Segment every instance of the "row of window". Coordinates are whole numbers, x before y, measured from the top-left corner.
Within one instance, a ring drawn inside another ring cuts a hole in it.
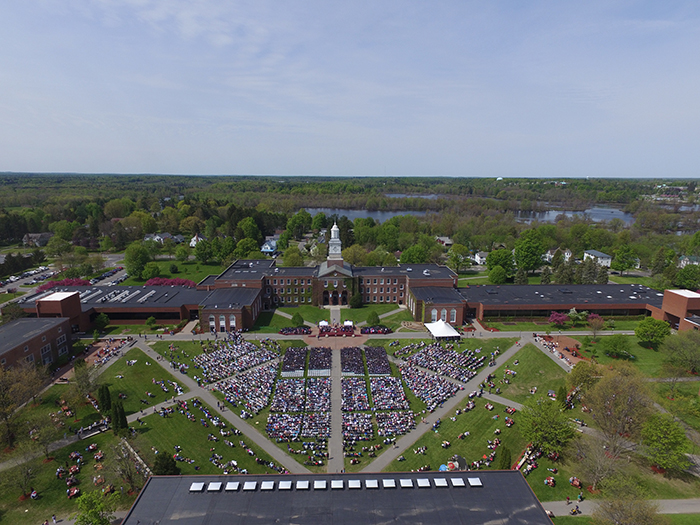
[[[456,309],[451,309],[449,313],[450,319],[449,317],[449,322],[453,324],[457,322],[457,313]],[[448,312],[447,309],[442,309],[440,312],[440,320],[447,322],[447,316]],[[438,310],[434,308],[431,311],[431,321],[436,322],[438,318]]]
[[[306,280],[306,284],[311,285],[312,283],[312,279],[293,279],[293,285],[304,285]],[[286,280],[282,278],[278,279],[266,279],[266,284],[270,284],[270,281],[273,285],[277,285],[279,280],[279,285],[284,285]],[[292,279],[288,278],[287,277],[286,282],[287,286],[292,284]]]
[[[368,285],[370,284],[381,284],[381,285],[385,284],[385,279],[383,278],[379,278],[379,283],[377,278],[369,279],[371,278],[366,278],[363,283]],[[392,279],[390,278],[386,278],[386,284],[392,284]],[[395,278],[393,280],[393,284],[398,284],[398,280],[399,279]],[[360,284],[362,284],[362,279],[360,279]],[[403,285],[401,285],[402,290],[403,289]]]
[[[285,288],[274,288],[273,290],[275,295],[280,295],[285,294]],[[294,288],[294,294],[297,294],[301,292],[302,294],[307,293],[307,289],[305,288]],[[292,294],[292,288],[290,287],[286,289],[286,293],[288,294]],[[267,293],[269,294],[271,293],[271,289],[267,287]],[[309,287],[308,291],[309,293],[312,291]]]
[[[360,287],[360,293],[372,293],[372,288],[366,288]],[[379,289],[376,287],[373,288],[373,293],[384,293],[384,287],[379,287]],[[387,287],[385,292],[389,293],[391,292],[396,293],[397,291],[397,287],[393,287],[393,290],[389,287]],[[403,286],[401,286],[400,289],[403,290]],[[401,293],[401,296],[403,296],[403,293]]]
[[[291,297],[286,297],[288,298],[274,296],[273,299],[274,303],[293,303],[291,302],[298,303],[306,303],[304,302],[312,303],[312,297],[307,298],[302,296],[303,297],[294,296],[293,301]]]

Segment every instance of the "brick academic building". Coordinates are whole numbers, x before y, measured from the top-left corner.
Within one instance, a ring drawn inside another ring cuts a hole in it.
[[[700,327],[700,293],[666,290],[665,294],[641,285],[487,285],[458,287],[457,275],[447,267],[434,264],[402,264],[392,267],[355,267],[343,261],[338,227],[334,225],[331,231],[328,259],[322,264],[310,267],[278,267],[274,260],[236,261],[220,274],[207,277],[194,288],[153,286],[92,286],[67,288],[21,298],[18,303],[31,317],[67,317],[74,332],[89,332],[96,316],[104,311],[114,324],[144,323],[151,316],[163,324],[176,324],[181,321],[198,319],[205,329],[220,331],[252,328],[260,312],[282,306],[301,306],[348,305],[354,295],[359,293],[364,303],[388,303],[407,307],[416,321],[433,322],[440,319],[458,327],[471,318],[500,317],[525,318],[548,317],[552,311],[565,311],[575,308],[607,316],[648,315],[667,320],[675,327],[686,329]]]

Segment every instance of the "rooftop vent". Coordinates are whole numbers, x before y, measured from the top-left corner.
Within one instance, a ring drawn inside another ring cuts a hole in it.
[[[564,294],[572,294],[572,291],[570,289],[564,288],[562,288],[558,290],[558,291]]]

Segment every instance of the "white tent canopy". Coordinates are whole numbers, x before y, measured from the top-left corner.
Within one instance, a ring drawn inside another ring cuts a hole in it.
[[[425,323],[425,327],[429,330],[432,336],[436,338],[457,338],[461,335],[449,324],[441,320],[439,320],[433,323]]]
[[[348,320],[344,321],[344,326],[354,326],[354,322],[351,320]]]
[[[321,326],[327,326],[329,325],[328,321],[324,320],[322,320],[318,323],[320,327]]]

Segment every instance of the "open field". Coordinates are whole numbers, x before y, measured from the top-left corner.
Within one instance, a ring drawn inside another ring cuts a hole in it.
[[[159,277],[166,278],[179,278],[191,280],[197,283],[206,277],[213,274],[218,275],[224,270],[221,265],[212,263],[204,264],[191,260],[185,263],[182,263],[174,259],[158,259],[154,262],[160,267],[160,273]],[[129,276],[121,285],[143,285],[147,280]],[[179,269],[179,273],[170,273],[170,267],[174,263]]]
[[[642,346],[636,336],[631,335],[629,336],[623,336],[628,342],[628,351],[636,358],[628,360],[628,362],[638,368],[642,374],[651,377],[663,377],[663,370],[664,354],[660,351]],[[591,358],[594,354],[596,359],[600,364],[608,365],[622,360],[605,355],[608,351],[608,343],[606,343],[606,337],[599,337],[597,343],[582,344],[581,350],[583,356]],[[583,343],[584,338],[576,338]]]

